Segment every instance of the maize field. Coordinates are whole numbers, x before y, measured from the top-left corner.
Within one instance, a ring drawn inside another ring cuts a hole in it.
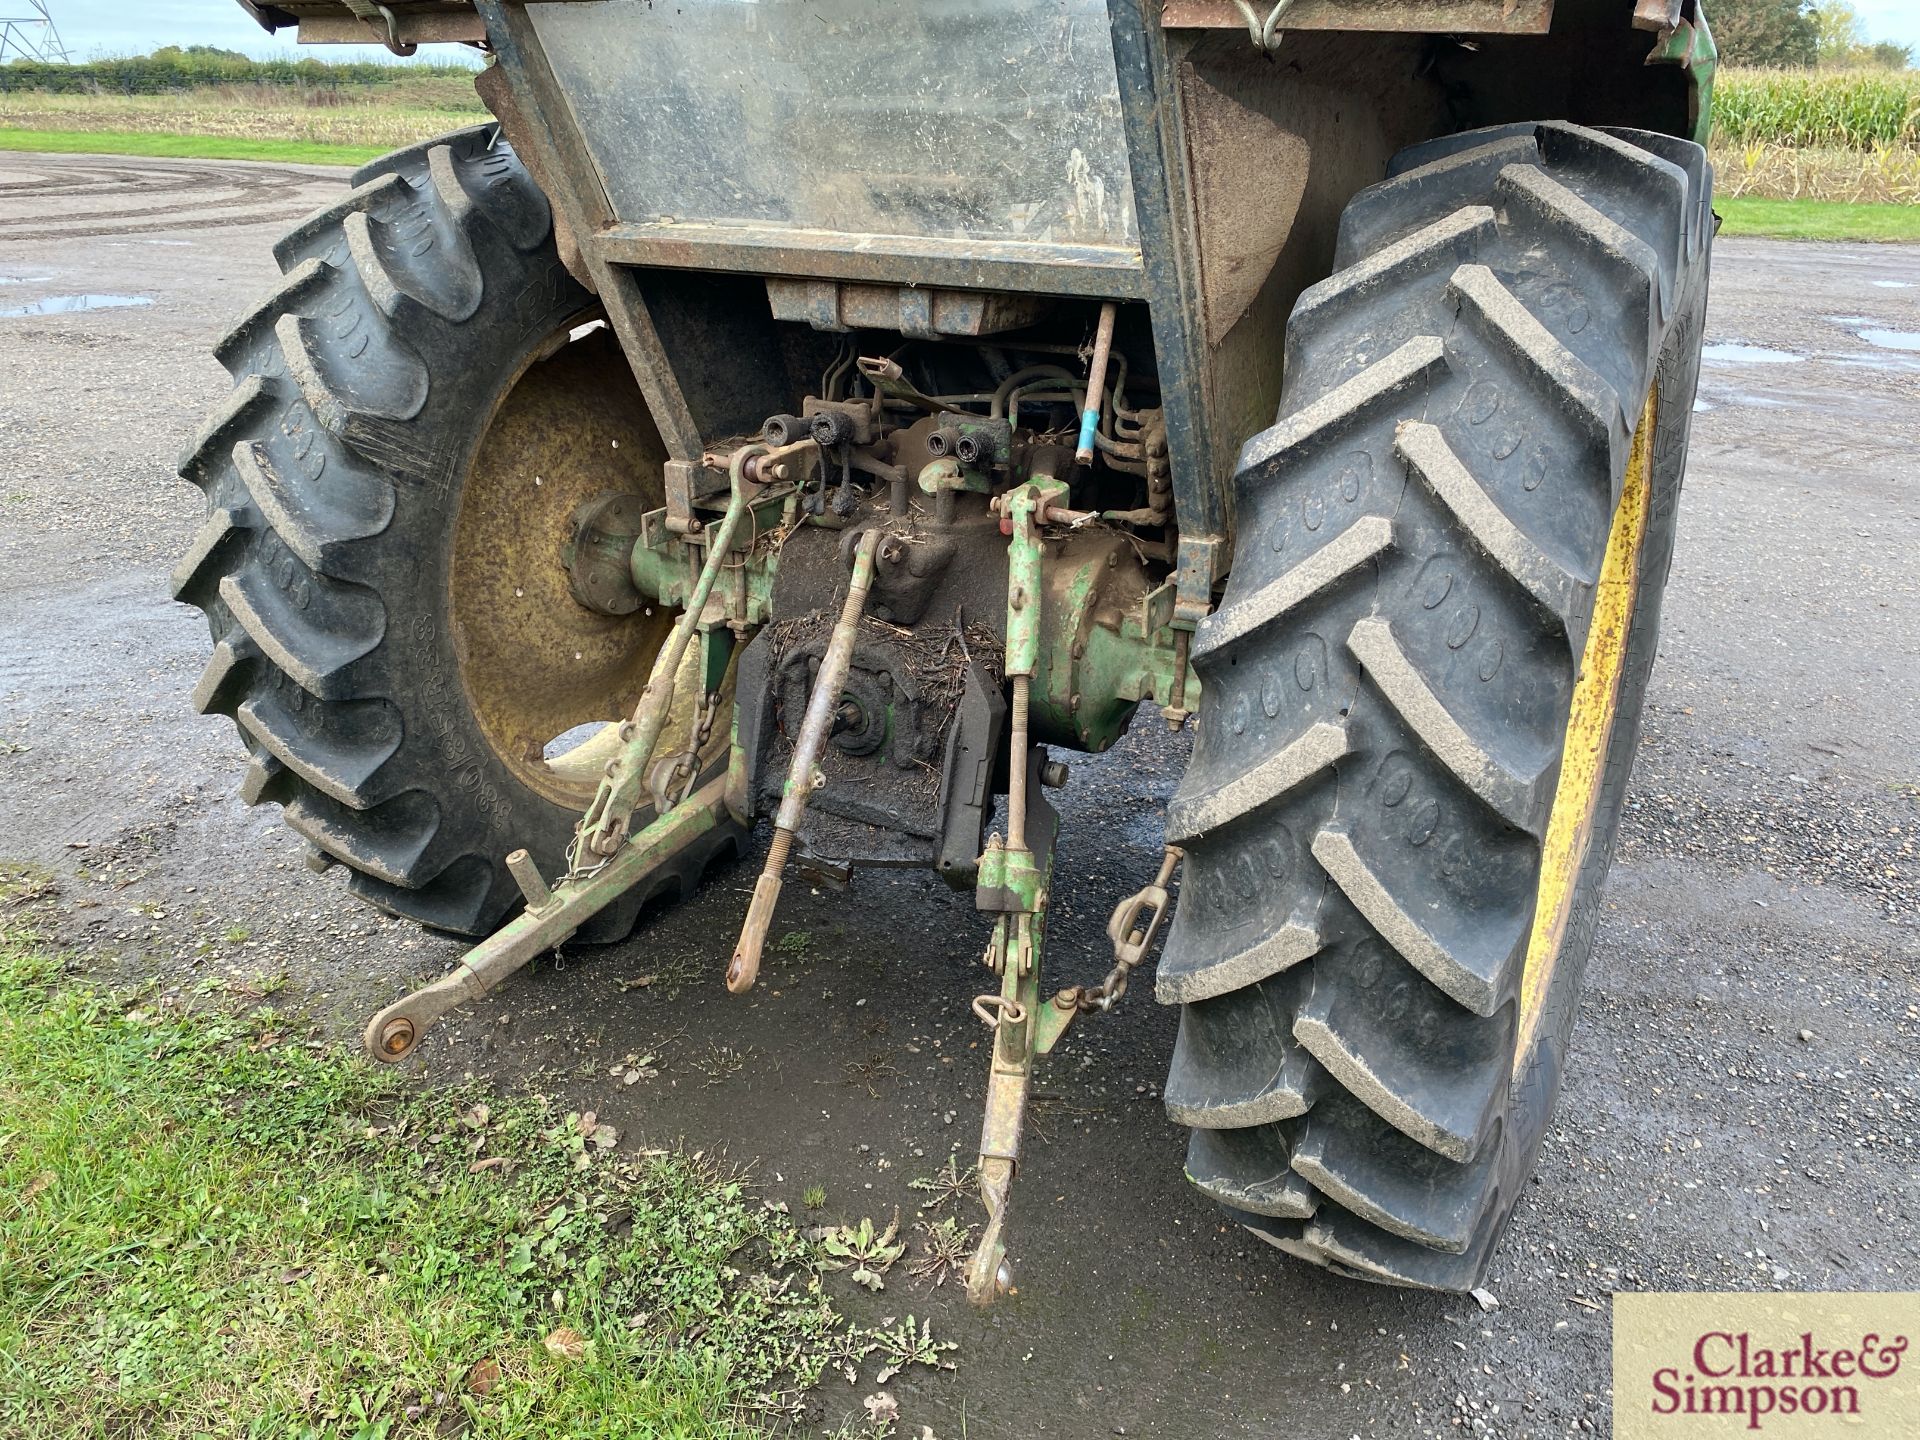
[[[1802,198],[1880,203],[1920,203],[1920,70],[1772,70],[1727,68],[1717,76],[1714,95],[1715,130],[1712,153],[1721,194],[1786,199]]]

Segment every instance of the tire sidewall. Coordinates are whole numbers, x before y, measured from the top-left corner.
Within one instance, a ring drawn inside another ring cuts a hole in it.
[[[1639,559],[1641,580],[1629,621],[1617,707],[1605,749],[1591,839],[1577,875],[1565,935],[1543,1003],[1543,1014],[1532,1053],[1518,1066],[1510,1097],[1501,1195],[1495,1209],[1503,1224],[1533,1168],[1558,1099],[1586,973],[1594,955],[1606,879],[1613,863],[1628,782],[1639,746],[1646,694],[1658,648],[1666,587],[1675,548],[1679,503],[1688,452],[1708,289],[1704,254],[1693,286],[1668,336],[1656,370],[1659,404],[1655,420],[1648,524]]]
[[[435,841],[485,856],[495,871],[477,927],[490,930],[511,907],[517,895],[504,871],[503,855],[520,846],[551,864],[562,856],[579,814],[528,786],[497,752],[483,730],[463,681],[464,659],[453,622],[452,584],[458,517],[476,458],[494,416],[518,380],[570,327],[595,312],[597,301],[567,273],[550,241],[523,255],[488,227],[476,227],[475,243],[487,285],[481,304],[465,322],[422,325],[405,339],[422,357],[432,378],[427,401],[410,426],[419,446],[435,460],[425,480],[397,475],[394,519],[380,542],[380,594],[388,615],[386,691],[410,737],[426,738],[404,748],[414,772],[409,778],[439,798],[442,829]]]

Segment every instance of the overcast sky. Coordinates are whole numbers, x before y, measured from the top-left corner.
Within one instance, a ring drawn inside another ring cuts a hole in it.
[[[1853,0],[1855,8],[1865,22],[1871,41],[1887,40],[1913,47],[1920,60],[1920,7],[1911,0]],[[1711,0],[1707,0],[1706,9],[1710,20],[1712,13]]]
[[[292,43],[292,30],[282,30],[277,38],[263,30],[232,0],[50,0],[49,8],[56,27],[70,54],[77,60],[102,55],[143,54],[165,44],[207,44],[240,51],[258,57],[302,53],[322,58],[375,60],[392,57],[381,45],[307,47],[303,52]],[[426,46],[420,56],[453,58],[474,52],[458,46]],[[0,0],[0,12],[24,12],[26,7]]]
[[[292,47],[287,40],[277,40],[258,28],[232,0],[51,0],[51,11],[62,38],[76,59],[102,54],[144,53],[162,44],[212,44],[260,56],[288,52]],[[1889,40],[1912,46],[1920,56],[1920,5],[1913,0],[1851,0],[1874,40]],[[338,58],[381,58],[387,55],[382,47],[331,46],[308,51]],[[421,53],[454,58],[462,47],[433,46]],[[25,10],[0,0],[0,11]],[[1707,14],[1712,17],[1712,0],[1706,0]]]

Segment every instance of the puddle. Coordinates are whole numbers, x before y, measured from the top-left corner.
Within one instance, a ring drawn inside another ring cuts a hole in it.
[[[1907,351],[1920,351],[1920,332],[1908,332],[1875,328],[1857,331],[1858,338],[1880,348]]]
[[[1724,406],[1736,408],[1788,408],[1789,402],[1777,398],[1721,388],[1717,386],[1712,389],[1711,398],[1696,401],[1696,409],[1703,405],[1710,410]]]
[[[1729,364],[1779,364],[1803,362],[1807,357],[1797,354],[1734,342],[1707,344],[1703,347],[1702,356],[1707,362]]]
[[[110,308],[147,306],[153,303],[150,297],[107,294],[49,296],[20,307],[0,308],[0,318],[79,312]]]
[[[1920,355],[1876,354],[1862,352],[1854,354],[1841,353],[1822,357],[1836,365],[1906,375],[1920,371]]]
[[[7,286],[24,284],[43,283],[51,279],[51,276],[16,276],[0,275],[0,286]]]
[[[1846,329],[1856,338],[1880,349],[1920,353],[1920,332],[1902,331],[1888,327],[1885,322],[1873,317],[1859,316],[1827,316],[1827,322]]]
[[[1717,408],[1713,403],[1700,399],[1696,399],[1693,406],[1694,413],[1705,413],[1710,412]]]
[[[1871,282],[1875,287],[1886,289],[1907,289],[1914,288],[1914,282],[1908,282],[1882,279]]]

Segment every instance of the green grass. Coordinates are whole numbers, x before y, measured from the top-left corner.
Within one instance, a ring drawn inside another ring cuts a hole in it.
[[[1859,204],[1813,200],[1782,200],[1744,197],[1716,199],[1715,206],[1724,219],[1721,235],[1817,240],[1920,242],[1920,205],[1886,204]]]
[[[112,131],[45,130],[0,127],[0,150],[63,153],[86,153],[205,159],[352,165],[361,164],[385,154],[392,146],[365,146],[240,137]]]
[[[430,1092],[307,1039],[273,1011],[190,1011],[77,983],[29,939],[0,931],[0,1433],[21,1440],[85,1437],[282,1437],[396,1440],[404,1436],[733,1437],[758,1433],[831,1363],[888,1350],[883,1334],[848,1327],[821,1289],[814,1248],[728,1174],[679,1154],[630,1155],[540,1101]]]

